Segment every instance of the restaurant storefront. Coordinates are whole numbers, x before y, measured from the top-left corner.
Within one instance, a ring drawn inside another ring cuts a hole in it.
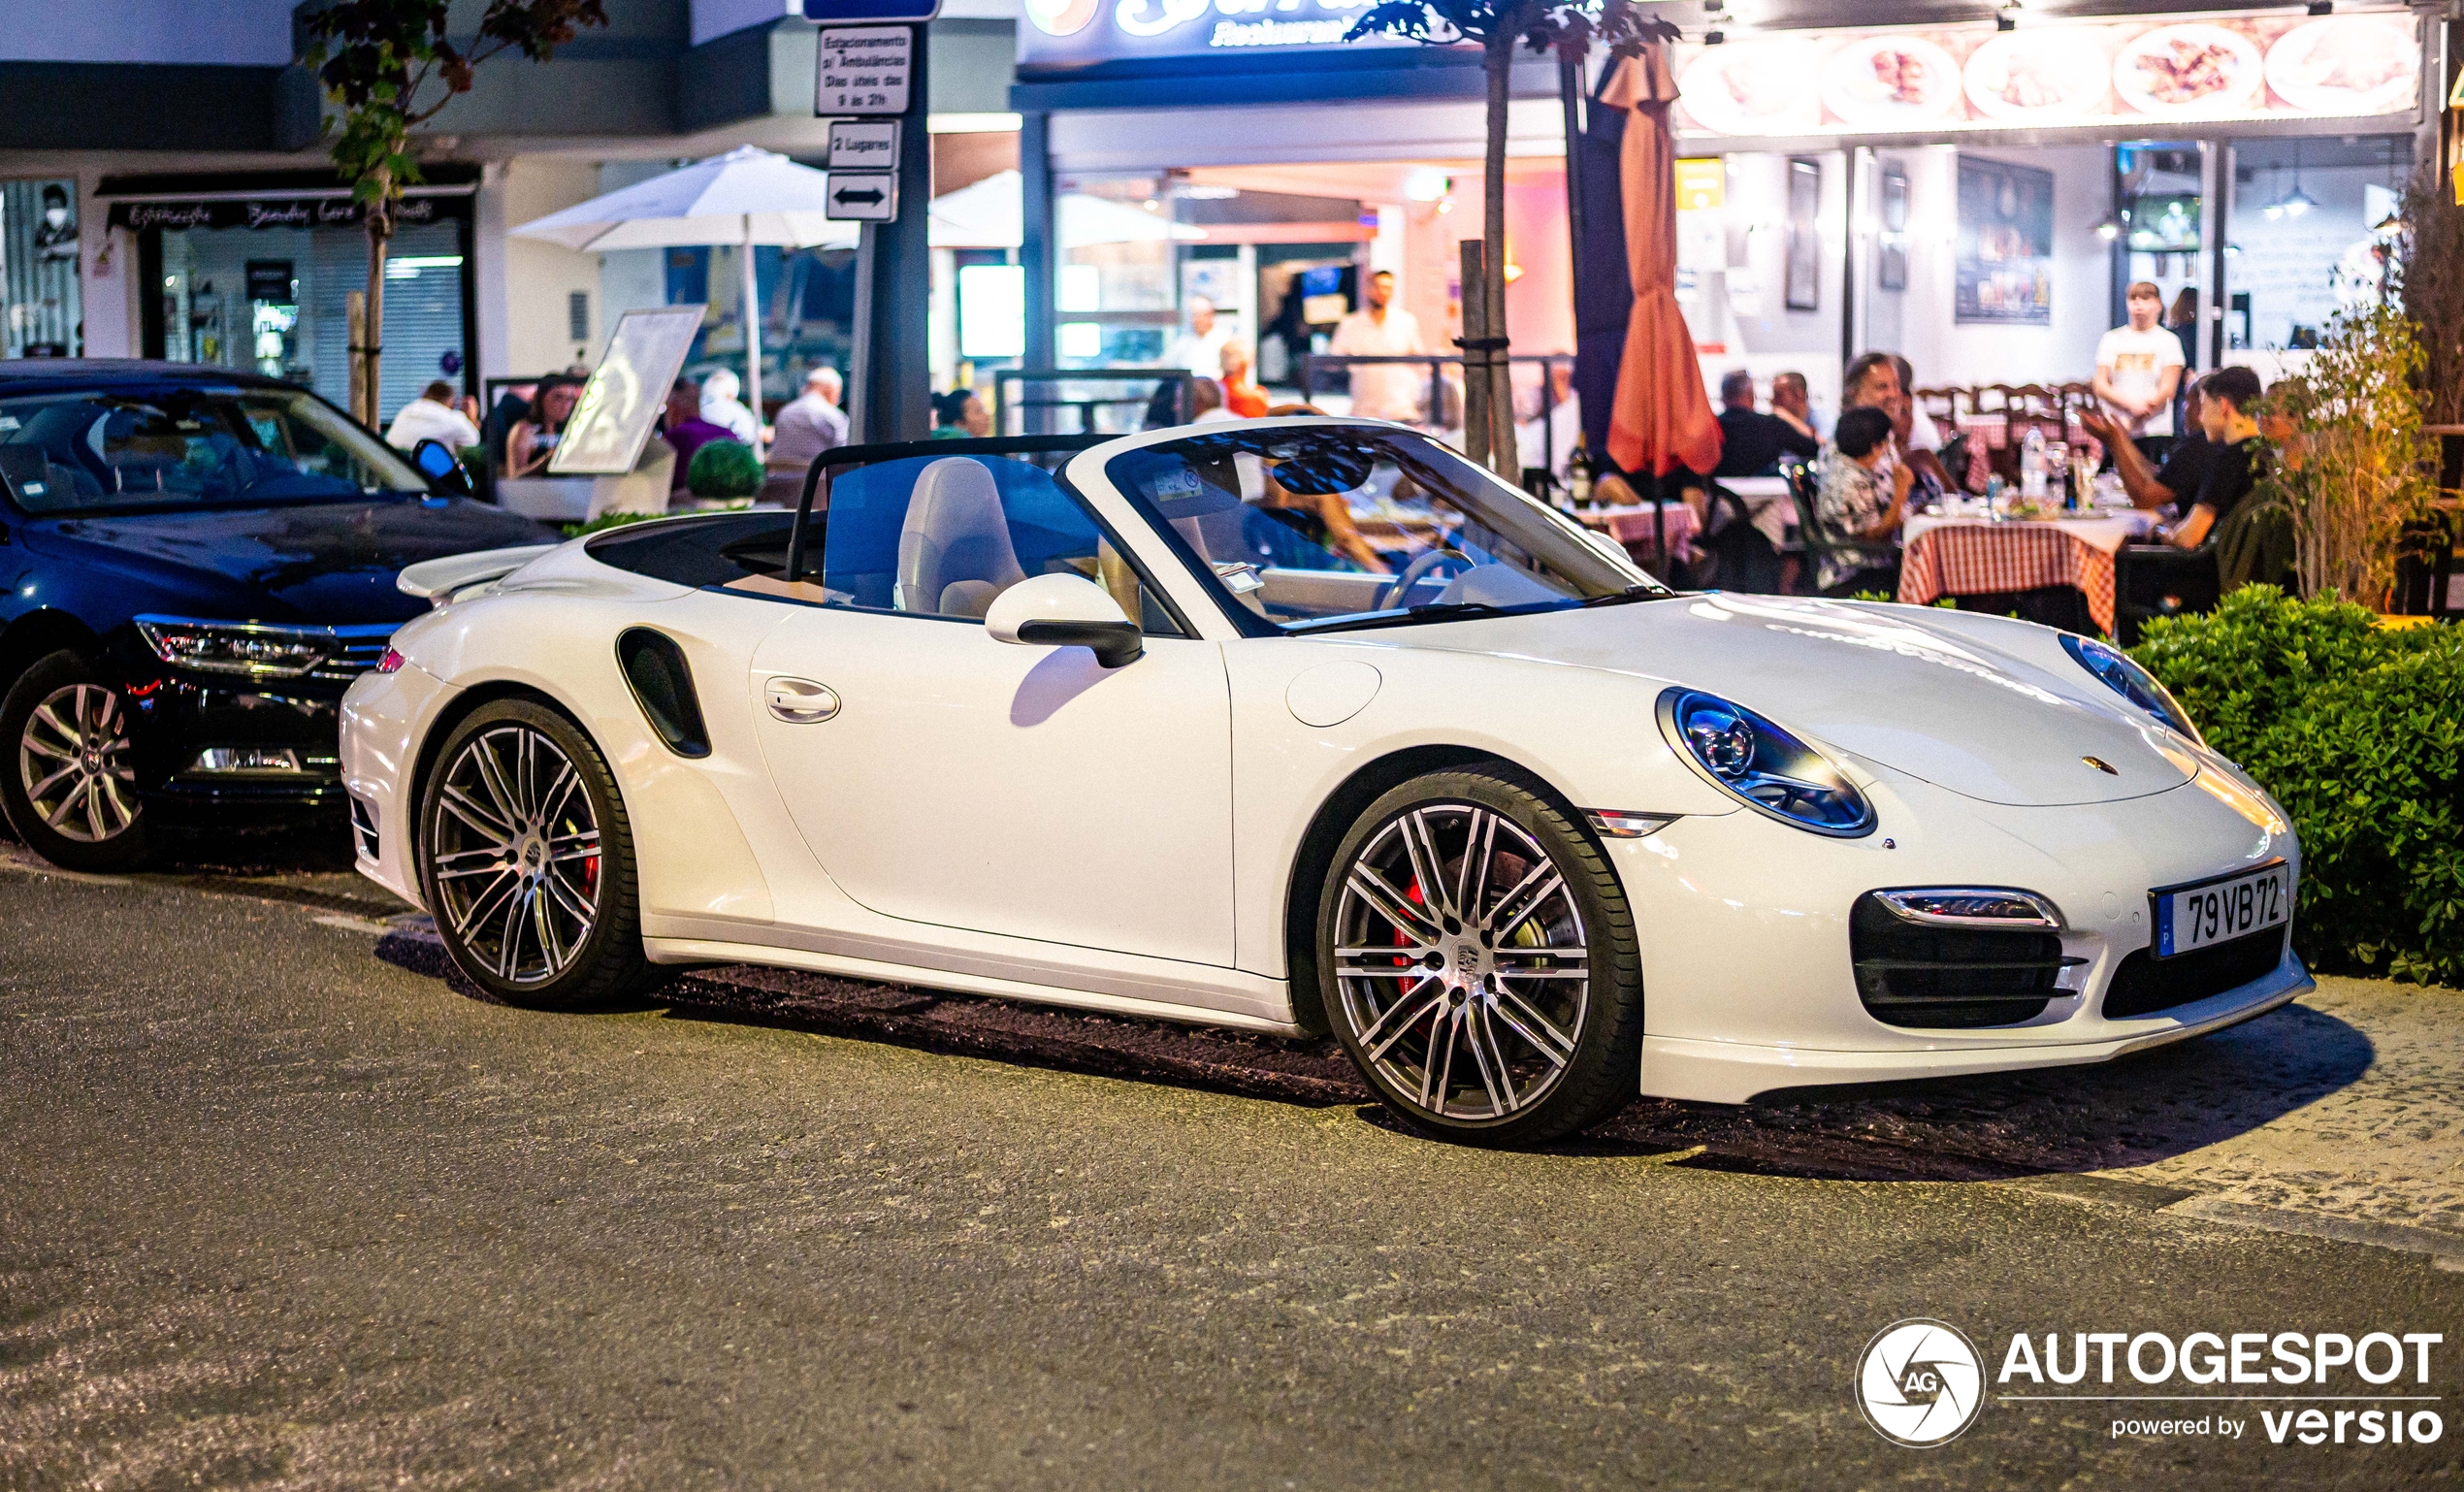
[[[349,379],[346,296],[366,288],[368,253],[360,208],[332,178],[302,174],[296,179],[106,178],[111,228],[130,230],[138,251],[143,356],[253,372],[308,386],[337,405],[347,405]],[[480,386],[470,354],[476,344],[470,207],[477,172],[438,168],[431,184],[411,188],[399,210],[387,264],[378,410],[385,421],[437,378],[474,393]]]
[[[1380,41],[1342,42],[1360,7],[1351,0],[1309,0],[1305,9],[1227,0],[1028,0],[1013,99],[1024,117],[1030,324],[1045,315],[1058,369],[1175,366],[1211,373],[1217,341],[1242,344],[1270,397],[1297,397],[1308,356],[1328,354],[1344,317],[1363,309],[1371,276],[1394,276],[1393,308],[1417,324],[1419,349],[1449,354],[1460,328],[1459,241],[1479,236],[1483,210],[1481,81],[1476,53]],[[1572,352],[1574,338],[1562,128],[1555,65],[1543,58],[1515,68],[1507,181],[1508,315],[1518,352]],[[1346,408],[1348,378],[1340,373],[1314,396],[1328,409]],[[1196,335],[1202,301],[1216,318],[1212,340]],[[1032,245],[1041,193],[1048,252]]]
[[[1709,381],[1731,369],[1805,373],[1821,407],[1835,409],[1840,366],[1863,349],[1898,351],[1913,363],[1919,386],[2084,383],[2092,375],[2097,336],[2124,319],[2124,288],[2151,280],[2188,330],[2194,369],[2252,361],[2269,377],[2314,343],[2338,307],[2376,295],[2402,191],[2441,79],[2443,26],[2411,9],[2378,8],[2311,15],[2284,8],[2064,20],[2003,12],[2004,22],[1748,32],[1677,48],[1682,191],[1680,293]]]

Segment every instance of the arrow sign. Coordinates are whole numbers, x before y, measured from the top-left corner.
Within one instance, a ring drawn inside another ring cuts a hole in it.
[[[897,177],[888,172],[841,173],[832,174],[827,193],[826,216],[831,220],[887,222],[897,217]]]

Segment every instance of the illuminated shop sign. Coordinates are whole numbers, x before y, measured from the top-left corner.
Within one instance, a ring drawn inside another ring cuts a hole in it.
[[[180,200],[113,201],[107,222],[112,228],[190,230],[235,228],[262,229],[358,228],[365,217],[362,204],[342,196],[304,197],[225,197]],[[468,194],[414,196],[396,206],[396,224],[409,226],[472,214]]]
[[[2124,129],[2308,118],[2373,117],[2415,113],[2419,103],[2422,47],[2415,16],[2404,10],[2355,11],[2310,18],[2279,10],[2184,19],[2146,17],[2106,21],[2024,21],[2010,32],[1980,25],[1736,34],[1723,46],[1680,45],[1674,56],[1682,92],[1678,130],[1698,136],[1940,135],[1992,130],[2117,127]]]
[[[1021,62],[1029,64],[1197,53],[1227,49],[1328,48],[1395,45],[1391,38],[1370,38],[1348,45],[1343,39],[1358,15],[1375,0],[1023,0],[1027,26],[1021,28]]]

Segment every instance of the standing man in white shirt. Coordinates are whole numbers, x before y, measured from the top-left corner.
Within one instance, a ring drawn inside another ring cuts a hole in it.
[[[1342,318],[1327,350],[1336,355],[1364,356],[1416,355],[1427,352],[1418,323],[1410,311],[1392,306],[1395,279],[1391,272],[1379,270],[1369,277],[1364,294],[1365,308]],[[1416,423],[1430,377],[1424,365],[1391,364],[1354,367],[1349,373],[1353,415]]]
[[[1169,360],[1171,365],[1185,368],[1194,377],[1213,378],[1218,375],[1223,346],[1230,337],[1230,329],[1220,324],[1214,304],[1205,296],[1191,296],[1188,302],[1189,329],[1176,341]]]
[[[2161,462],[2174,437],[2172,405],[2183,374],[2184,359],[2180,338],[2160,324],[2165,304],[2156,285],[2144,281],[2131,284],[2126,291],[2129,324],[2108,331],[2098,342],[2093,393],[2152,461]]]

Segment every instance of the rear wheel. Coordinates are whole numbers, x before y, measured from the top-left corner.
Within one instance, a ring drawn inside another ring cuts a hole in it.
[[[1486,1146],[1541,1143],[1604,1119],[1628,1102],[1637,1088],[1642,1003],[1633,919],[1609,865],[1557,807],[1508,776],[1474,770],[1430,774],[1401,785],[1373,803],[1339,846],[1319,899],[1318,960],[1325,1007],[1340,1041],[1396,1116],[1421,1132]]]
[[[20,840],[47,860],[73,871],[109,872],[133,868],[146,859],[146,839],[143,809],[135,791],[129,705],[82,657],[62,650],[39,660],[0,698],[0,738],[8,755],[0,764],[0,804]]]
[[[631,834],[617,785],[600,754],[584,733],[563,715],[530,700],[507,699],[482,705],[449,734],[422,792],[418,832],[423,889],[445,948],[466,975],[506,1004],[575,1010],[614,1000],[647,988],[652,972],[643,955]]]

